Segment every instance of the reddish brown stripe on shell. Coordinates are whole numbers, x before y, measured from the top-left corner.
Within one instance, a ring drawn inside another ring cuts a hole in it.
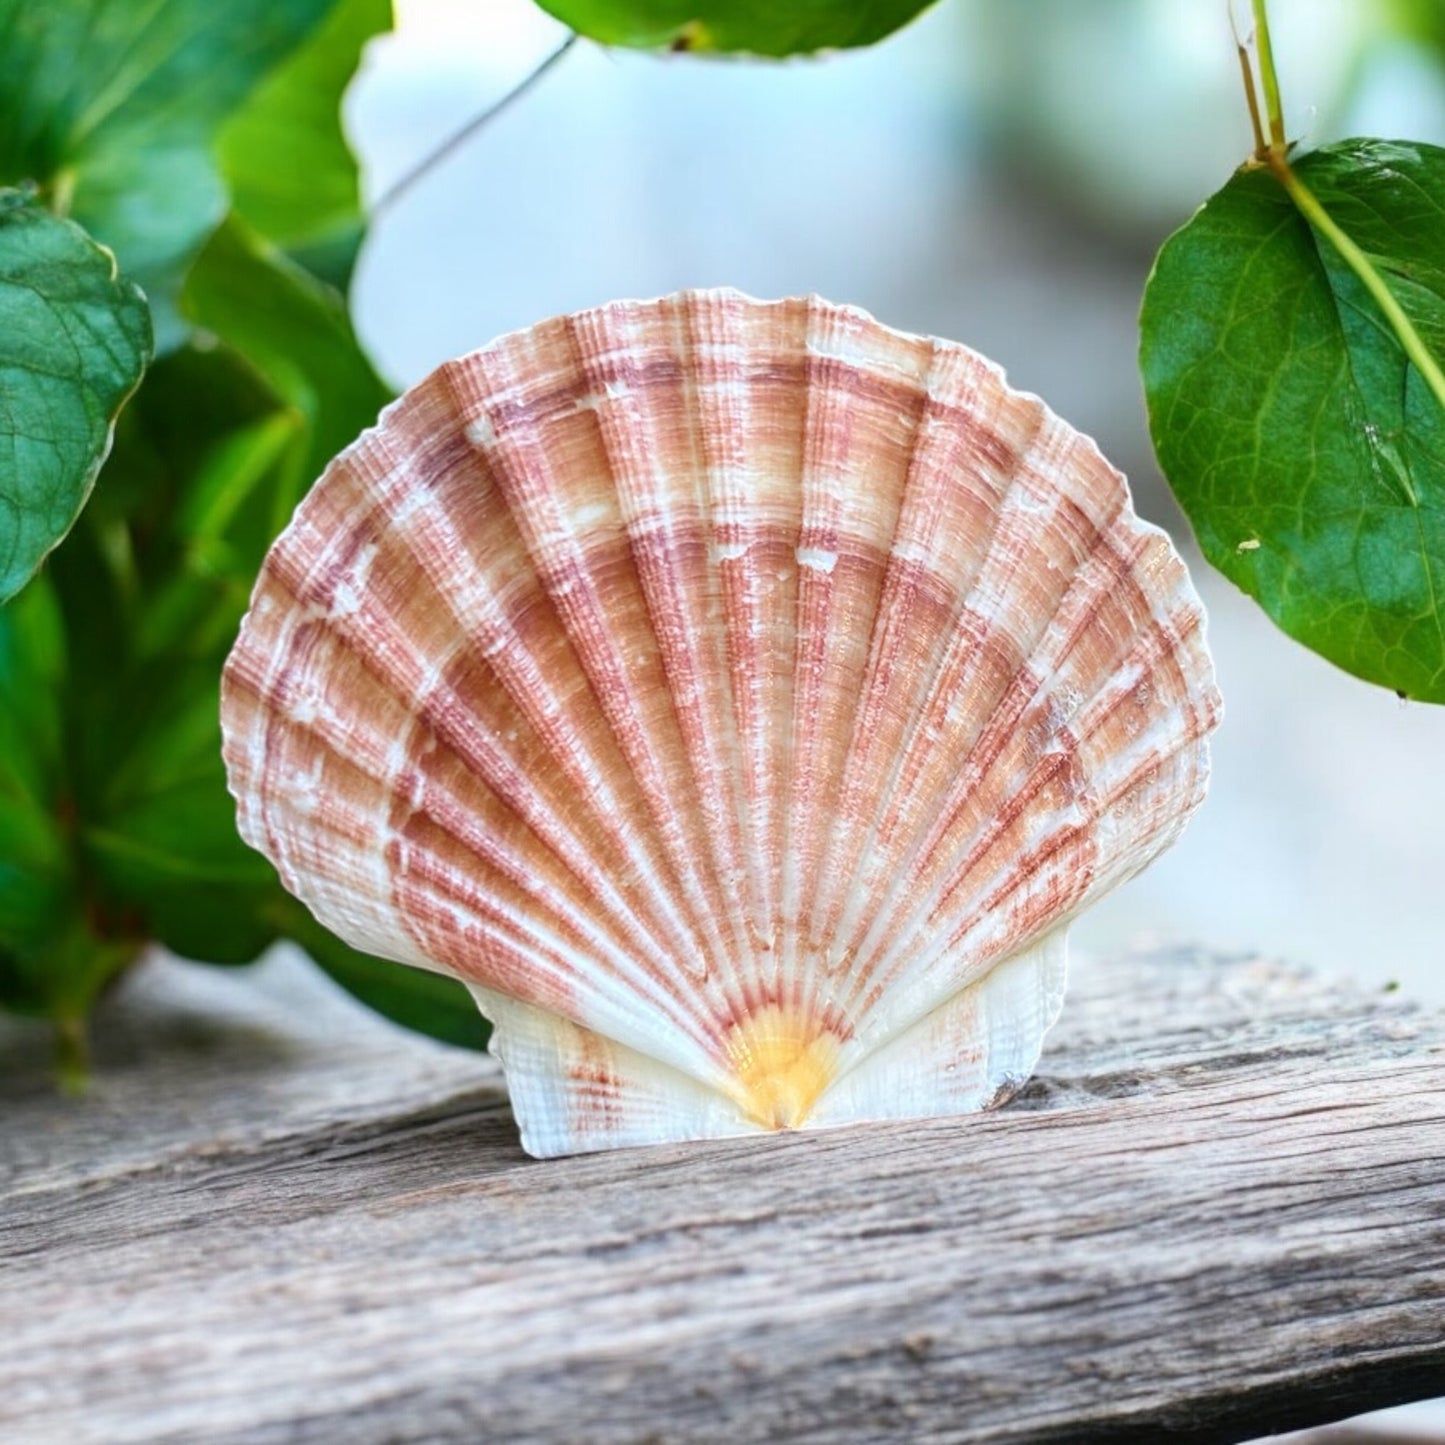
[[[839,939],[851,889],[855,912],[861,899],[857,876],[865,848],[897,794],[898,782],[921,727],[919,719],[956,642],[957,612],[989,556],[1001,502],[1010,493],[1018,459],[1036,435],[1043,413],[1036,403],[1024,398],[999,398],[997,412],[969,412],[967,400],[985,390],[988,373],[977,359],[950,349],[935,360],[923,420],[910,446],[905,488],[869,645],[868,670],[853,723],[839,810],[846,823],[834,830],[833,846],[821,873],[823,889],[813,904],[810,936],[817,942]],[[955,426],[943,401],[948,397],[961,397],[966,418]],[[1002,470],[992,464],[999,457],[1007,459]]]

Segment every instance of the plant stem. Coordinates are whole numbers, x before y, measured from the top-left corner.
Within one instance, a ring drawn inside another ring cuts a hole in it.
[[[1261,116],[1248,49],[1236,31],[1235,39],[1237,55],[1241,70],[1243,85],[1255,143],[1255,158],[1262,157],[1268,149],[1262,127]]]
[[[86,1024],[84,1015],[66,1013],[54,1018],[56,1046],[55,1060],[57,1080],[63,1092],[73,1095],[85,1093],[89,1075],[89,1053]]]
[[[1266,0],[1252,0],[1255,22],[1260,74],[1269,124],[1271,148],[1283,150],[1286,144],[1282,105],[1274,62],[1267,13]]]
[[[579,37],[574,31],[519,83],[493,104],[467,122],[397,180],[370,208],[373,219],[389,209],[416,184],[539,82],[568,52]]]
[[[71,207],[76,179],[76,170],[72,167],[65,167],[55,175],[51,187],[50,207],[53,213],[62,218],[68,217]]]
[[[1339,226],[1290,164],[1277,77],[1274,65],[1265,0],[1253,0],[1260,77],[1269,125],[1270,140],[1257,151],[1255,159],[1266,165],[1308,223],[1329,242],[1369,292],[1389,324],[1406,355],[1428,385],[1438,404],[1445,410],[1445,373],[1371,260]],[[1245,84],[1257,136],[1261,133],[1251,85]]]

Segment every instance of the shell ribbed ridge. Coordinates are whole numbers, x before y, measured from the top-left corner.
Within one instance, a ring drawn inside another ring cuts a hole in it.
[[[858,953],[858,920],[877,916],[887,896],[909,886],[883,840],[919,791],[921,774],[931,757],[944,778],[962,761],[959,749],[989,718],[989,695],[972,695],[947,734],[939,731],[950,695],[971,680],[959,670],[992,658],[978,612],[969,610],[981,577],[999,554],[996,539],[1017,485],[1017,461],[1043,419],[1042,407],[1023,398],[995,432],[985,448],[943,408],[976,405],[976,396],[997,378],[992,368],[971,354],[950,349],[930,371],[927,394],[929,407],[909,447],[897,532],[889,554],[860,709],[856,715],[835,842],[813,927],[834,957],[840,996],[851,998],[871,975],[874,959]]]
[[[330,782],[322,810],[313,789],[299,788],[281,747],[274,747],[260,788],[284,879],[296,889],[297,869],[284,866],[289,847],[329,828],[337,804],[355,795],[343,773],[366,776],[391,813],[429,821],[468,852],[468,870],[457,877],[458,889],[474,875],[507,877],[530,906],[523,917],[546,970],[556,969],[558,956],[587,957],[562,946],[563,936],[590,938],[592,950],[680,1026],[690,1002],[672,979],[668,965],[676,950],[618,895],[611,872],[597,872],[596,839],[617,833],[617,819],[627,816],[603,773],[589,834],[565,825],[560,790],[507,757],[503,737],[474,726],[474,706],[445,685],[446,655],[422,646],[413,626],[387,609],[385,591],[370,589],[354,609],[334,596],[350,576],[333,551],[346,549],[346,533],[326,532],[331,541],[316,552],[313,565],[298,574],[279,558],[267,597],[287,618],[286,630],[266,648],[255,651],[265,670],[254,681],[243,654],[232,664],[232,691],[250,690],[269,709],[257,717],[269,734],[283,718],[294,743],[326,751]],[[515,660],[526,655],[505,636],[495,638],[459,607],[462,591],[445,583],[433,591],[426,568],[408,546],[398,560],[406,573],[405,597],[418,612],[440,622],[472,676],[486,654]],[[479,793],[484,789],[526,826],[526,842],[480,829]],[[378,866],[397,845],[397,817],[382,815],[362,837],[364,850]],[[503,674],[513,693],[546,709],[542,686],[524,670],[520,678]],[[575,760],[559,770],[570,783],[600,773]],[[370,514],[360,498],[347,512],[364,529]],[[456,556],[450,545],[419,548],[424,557]],[[383,873],[374,886],[391,888],[392,876]],[[439,774],[439,761],[451,763],[451,777]],[[546,947],[548,919],[558,936]],[[633,835],[620,835],[623,848],[634,847]],[[425,780],[415,765],[430,758]],[[304,646],[297,633],[304,627],[312,639]],[[327,848],[312,846],[316,858],[327,856]]]

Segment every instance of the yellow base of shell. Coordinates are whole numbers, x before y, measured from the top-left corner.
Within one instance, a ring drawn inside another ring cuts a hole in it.
[[[481,987],[470,988],[481,1009],[494,1023],[491,1051],[504,1064],[513,1108],[527,1153],[544,1158],[608,1149],[897,1119],[936,1117],[976,1112],[1006,1101],[1029,1077],[1062,1003],[1066,974],[1066,929],[1058,929],[1004,964],[849,1069],[845,1050],[825,1038],[804,1038],[777,1009],[765,1010],[737,1032],[748,1044],[732,1050],[731,1069],[715,1088],[595,1032]]]

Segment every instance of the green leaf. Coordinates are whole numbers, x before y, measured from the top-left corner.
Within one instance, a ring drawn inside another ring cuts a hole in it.
[[[277,936],[266,914],[281,890],[269,863],[240,842],[220,756],[218,677],[265,550],[312,462],[316,428],[304,413],[275,392],[263,371],[224,344],[205,349],[186,347],[159,362],[119,435],[104,496],[53,565],[77,659],[66,701],[70,727],[67,749],[84,875],[94,897],[113,913],[136,917],[147,934],[187,957],[222,963],[249,962]],[[317,312],[302,307],[294,272],[253,258],[242,294],[262,332],[267,314],[286,313],[285,327],[316,328],[329,342],[312,353],[300,343],[294,368],[277,372],[298,393],[321,386],[321,377],[305,372],[306,363],[372,377],[360,351],[344,352]],[[320,299],[334,324],[335,294],[306,278],[301,296]],[[365,409],[352,418],[356,430],[375,416],[375,394],[368,388]],[[224,296],[237,270],[228,265],[213,275]]]
[[[777,57],[828,49],[869,46],[900,28],[930,5],[933,0],[794,0],[786,5],[770,0],[539,0],[543,8],[577,32],[604,44],[647,49],[667,48],[700,52],[740,52]]]
[[[164,351],[180,343],[184,332],[174,308],[174,295],[197,247],[227,211],[227,196],[213,151],[217,130],[259,81],[311,34],[329,12],[330,0],[31,0],[0,0],[0,180],[31,180],[117,254],[124,270],[144,288],[155,310],[157,342]]]
[[[452,978],[379,959],[351,948],[317,923],[299,902],[287,896],[277,910],[282,934],[298,942],[330,977],[375,1011],[408,1028],[454,1045],[480,1050],[486,1047],[491,1028],[462,984]]]
[[[39,947],[62,926],[71,899],[63,813],[55,806],[62,772],[62,724],[58,696],[64,672],[64,645],[58,606],[46,579],[42,577],[0,609],[0,947],[13,951]]]
[[[62,697],[68,669],[60,613],[49,577],[41,576],[0,609],[0,1006],[51,1016],[74,1045],[81,1040],[80,1022],[99,990],[138,953],[144,939],[127,927],[128,920],[82,896],[73,847],[77,811],[67,785]]]
[[[202,461],[171,522],[174,541],[180,553],[175,565],[146,599],[132,629],[132,645],[138,659],[184,656],[217,656],[233,640],[237,623],[246,604],[265,542],[257,537],[269,538],[270,506],[261,506],[300,440],[302,421],[291,411],[281,409],[220,439]]]
[[[62,618],[52,589],[42,576],[0,609],[0,792],[40,801],[50,797],[61,758],[63,725],[57,696],[65,671],[65,643]]]
[[[76,225],[27,202],[18,192],[0,190],[0,602],[16,593],[70,528],[90,492],[109,447],[118,413],[139,382],[152,350],[147,304],[135,286],[117,276],[114,257]]]
[[[1400,32],[1432,49],[1439,59],[1445,59],[1445,8],[1440,5],[1438,0],[1393,0],[1386,7],[1386,15]]]
[[[359,236],[355,169],[338,129],[337,101],[364,39],[386,21],[378,0],[58,0],[45,6],[0,0],[0,175],[33,180],[50,206],[85,220],[148,285],[168,351],[119,418],[105,480],[65,548],[0,614],[0,1006],[49,1013],[74,1051],[93,998],[153,938],[189,956],[227,963],[253,959],[297,912],[266,860],[240,843],[219,757],[218,676],[265,549],[324,462],[373,420],[390,395],[358,348],[339,297],[256,233],[263,226],[304,263],[342,280]],[[401,1019],[475,1043],[480,1023],[458,987],[336,947],[333,968]],[[114,287],[114,260],[72,224],[10,195],[0,216],[0,260],[9,255],[8,213],[84,241]],[[0,288],[0,364],[36,332],[14,324]],[[0,425],[21,431],[8,375],[0,399]],[[177,309],[183,280],[195,268],[185,301],[198,333]],[[232,184],[246,218],[225,223]],[[109,411],[95,463],[108,440],[118,401]],[[145,299],[122,287],[145,324]],[[40,420],[49,438],[57,408]]]
[[[218,676],[267,539],[279,466],[257,466],[256,447],[274,458],[278,447],[256,442],[278,404],[249,369],[220,347],[204,352],[187,347],[158,362],[120,424],[104,487],[47,569],[0,616],[17,620],[11,634],[0,628],[0,745],[11,719],[33,715],[25,750],[1,746],[4,759],[33,757],[26,824],[40,818],[48,828],[46,855],[12,828],[0,791],[0,1002],[74,1022],[104,983],[152,938],[188,955],[235,963],[255,957],[276,935],[261,913],[280,889],[273,871],[238,839],[219,755]],[[184,608],[171,607],[171,634],[151,624],[158,599],[190,586]],[[215,566],[201,539],[230,549],[227,568]],[[245,477],[241,485],[225,475],[228,457]],[[287,414],[286,436],[294,440],[298,424]],[[29,662],[7,668],[12,653]]]
[[[1155,452],[1209,560],[1262,605],[1283,630],[1344,669],[1410,697],[1445,702],[1445,412],[1427,377],[1407,358],[1405,341],[1328,239],[1310,226],[1269,171],[1245,167],[1161,251],[1146,292],[1141,323],[1141,363]],[[1382,279],[1435,364],[1445,355],[1445,151],[1425,145],[1353,139],[1308,155],[1293,165],[1296,174]]]
[[[196,324],[222,340],[250,365],[268,388],[304,420],[304,439],[295,452],[292,485],[278,493],[272,531],[279,532],[302,495],[334,455],[371,424],[392,395],[360,349],[339,296],[256,235],[234,217],[211,238],[189,277],[183,303]]]
[[[246,962],[276,937],[272,910],[281,890],[269,863],[240,842],[220,756],[218,681],[264,551],[303,491],[333,453],[371,423],[390,396],[357,346],[337,295],[233,221],[219,229],[199,258],[185,296],[209,336],[206,348],[186,346],[158,363],[120,429],[103,494],[52,566],[75,659],[64,704],[68,723],[65,754],[83,876],[95,901],[110,915],[134,918],[145,933],[188,957],[217,962]]]
[[[364,231],[357,167],[341,128],[341,100],[368,40],[391,25],[391,0],[337,0],[322,26],[258,87],[220,133],[220,157],[236,211],[253,227],[317,275],[344,290]]]

